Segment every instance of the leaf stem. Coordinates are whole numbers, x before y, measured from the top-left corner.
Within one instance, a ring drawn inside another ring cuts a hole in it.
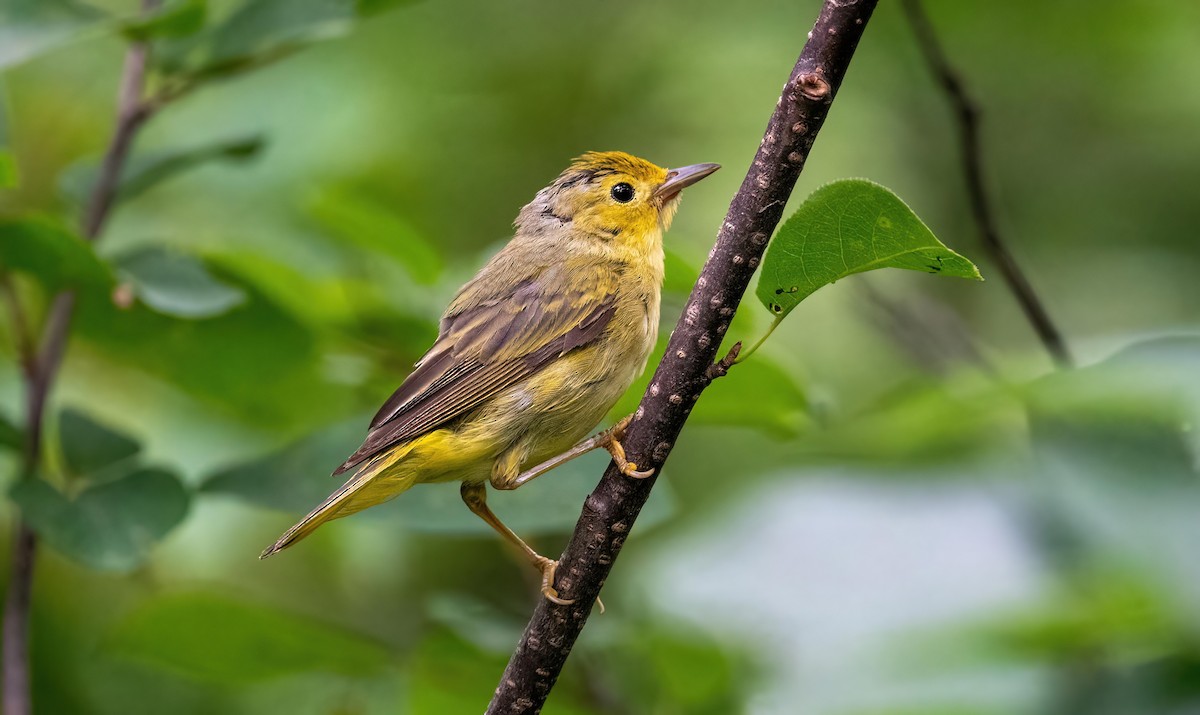
[[[733,364],[740,364],[756,352],[761,345],[770,337],[777,327],[782,321],[784,316],[778,314],[763,335],[747,350],[741,353],[733,362]]]

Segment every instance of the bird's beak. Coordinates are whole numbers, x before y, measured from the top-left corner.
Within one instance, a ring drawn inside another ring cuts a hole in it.
[[[720,168],[720,164],[710,163],[702,163],[669,170],[665,182],[655,189],[653,196],[661,200],[664,204],[677,196],[685,188],[699,181],[713,173]]]

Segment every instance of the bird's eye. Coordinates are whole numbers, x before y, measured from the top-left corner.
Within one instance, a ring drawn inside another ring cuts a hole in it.
[[[628,183],[622,182],[613,186],[610,193],[613,199],[621,203],[629,203],[634,197],[634,188]]]

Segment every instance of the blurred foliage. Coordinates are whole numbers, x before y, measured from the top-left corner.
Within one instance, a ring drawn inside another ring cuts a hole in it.
[[[318,0],[169,0],[145,17],[131,0],[7,0],[0,13],[0,275],[39,326],[56,291],[74,288],[80,299],[61,383],[53,397],[45,479],[18,480],[20,383],[10,315],[0,318],[0,467],[10,496],[48,544],[38,567],[33,630],[35,699],[40,713],[157,714],[457,713],[480,711],[537,595],[533,577],[461,503],[455,485],[432,485],[321,531],[300,549],[259,564],[258,551],[334,486],[328,473],[360,439],[368,417],[431,342],[443,305],[506,236],[512,216],[576,154],[619,147],[667,165],[719,160],[727,169],[690,191],[668,240],[661,352],[818,4],[647,3],[625,6]],[[1200,708],[1197,422],[1200,403],[1195,185],[1200,185],[1200,103],[1181,88],[1196,77],[1198,7],[1167,3],[974,7],[930,0],[931,16],[985,111],[984,140],[1005,233],[1082,361],[1080,370],[1053,374],[1002,282],[931,281],[891,270],[813,294],[763,349],[705,392],[604,594],[609,613],[593,618],[545,713],[680,715],[719,713],[1186,713]],[[933,233],[991,273],[959,185],[953,126],[895,5],[879,8],[796,193],[799,213],[829,214],[833,178],[865,174],[897,189],[926,221],[872,183],[854,182],[918,251],[953,259]],[[93,249],[74,232],[110,135],[122,53],[130,38],[152,42],[149,90],[165,107],[138,137],[104,240]],[[561,546],[606,458],[594,454],[491,503],[502,517],[549,554]],[[765,262],[759,298],[800,297],[861,267],[800,251],[812,285],[796,282],[790,221]],[[742,309],[725,342],[761,336],[773,317]],[[958,342],[973,349],[929,363],[929,347]],[[652,378],[645,374],[613,412],[629,413]],[[1112,102],[1112,86],[1138,87],[1138,101]],[[858,281],[901,310],[882,312]],[[826,224],[833,247],[847,226]]]
[[[112,281],[110,269],[97,258],[88,244],[54,220],[39,218],[5,220],[0,225],[0,254],[5,270],[25,274],[37,280],[48,291],[94,286],[107,287]]]
[[[259,135],[229,139],[195,147],[135,155],[126,166],[120,178],[117,194],[117,201],[129,201],[163,181],[192,169],[204,163],[216,160],[243,161],[254,158],[263,148],[265,142]],[[97,179],[98,165],[93,161],[85,161],[74,165],[65,170],[60,180],[60,189],[63,195],[81,207],[85,205]]]
[[[204,593],[185,593],[164,596],[149,602],[120,622],[106,640],[105,649],[125,658],[141,660],[190,678],[228,685],[247,685],[300,672],[322,671],[355,677],[371,677],[388,668],[391,659],[387,647],[365,636],[326,624],[317,620],[242,601]]]

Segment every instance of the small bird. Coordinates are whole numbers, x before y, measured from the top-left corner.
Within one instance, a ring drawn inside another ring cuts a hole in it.
[[[461,497],[470,509],[521,550],[542,575],[542,593],[555,603],[570,604],[553,588],[557,562],[539,554],[502,523],[486,504],[487,483],[500,490],[515,489],[568,460],[597,448],[607,449],[624,474],[635,479],[651,476],[626,459],[621,443],[630,417],[582,442],[643,370],[656,340],[664,266],[662,239],[678,208],[681,191],[719,169],[718,164],[697,164],[669,170],[623,152],[590,152],[577,159],[518,213],[514,237],[457,294],[441,319],[438,339],[373,418],[365,442],[333,474],[356,470],[351,478],[261,554],[264,559],[304,538],[324,523],[390,500],[417,484],[461,480]]]

